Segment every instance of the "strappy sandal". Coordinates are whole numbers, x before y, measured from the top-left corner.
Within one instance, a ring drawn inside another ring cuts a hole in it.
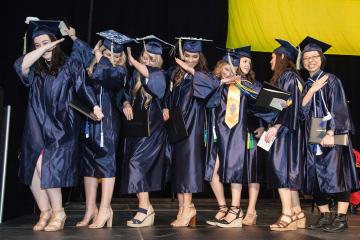
[[[275,231],[284,231],[297,230],[297,221],[293,219],[294,214],[293,216],[292,216],[282,213],[282,215],[281,215],[276,223],[272,225],[270,225],[270,230]],[[290,222],[287,222],[281,219],[284,216],[290,219]]]
[[[221,219],[217,224],[217,226],[224,228],[237,228],[242,227],[243,213],[242,208],[241,210],[240,206],[230,206],[230,207],[227,212],[227,213],[224,218]],[[232,214],[236,216],[231,222],[228,222],[225,218],[227,214]],[[235,211],[236,210],[238,211]]]
[[[219,221],[225,216],[226,216],[228,209],[229,208],[225,205],[219,205],[218,208],[218,210],[214,218],[206,221],[207,224],[214,226],[216,226]],[[223,216],[219,218],[216,218],[216,217],[219,213],[223,213]]]
[[[294,214],[293,217],[295,214],[295,219],[297,222],[297,228],[304,229],[306,228],[306,216],[303,210],[302,210],[299,212]],[[303,215],[300,219],[299,215],[300,215],[303,214]]]

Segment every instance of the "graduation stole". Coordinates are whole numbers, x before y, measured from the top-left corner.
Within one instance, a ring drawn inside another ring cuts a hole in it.
[[[231,129],[233,127],[237,124],[239,120],[240,100],[241,90],[234,84],[230,84],[229,87],[228,92],[226,109],[225,118],[225,122],[227,126]]]

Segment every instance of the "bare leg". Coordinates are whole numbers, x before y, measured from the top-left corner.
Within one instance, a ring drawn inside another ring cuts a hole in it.
[[[250,183],[248,187],[249,187],[249,202],[247,210],[247,214],[255,214],[256,210],[256,205],[259,192],[260,186],[260,184],[258,183]]]
[[[297,190],[291,190],[291,196],[292,204],[292,208],[294,213],[299,214],[299,216],[297,217],[302,218],[304,215],[304,213],[299,213],[302,211],[299,198],[299,194]]]
[[[242,184],[234,183],[231,184],[231,189],[232,197],[231,206],[238,207],[240,207],[241,194],[242,188]],[[236,217],[236,215],[229,212],[224,218],[227,222],[232,222]],[[235,212],[240,211],[240,209],[234,208],[231,209]]]
[[[97,213],[96,199],[98,183],[98,179],[93,177],[84,177],[84,183],[86,199],[86,209],[85,214],[81,222],[78,223],[77,226],[86,226],[92,219],[92,218],[96,217]]]
[[[137,193],[137,195],[139,202],[139,208],[141,208],[149,210],[150,205],[151,205],[149,197],[149,193],[147,192],[139,192],[141,193]],[[143,221],[146,217],[146,215],[142,213],[137,212],[135,216],[134,215],[134,219],[139,219],[137,220]],[[153,211],[151,208],[150,211]]]
[[[111,205],[111,200],[112,198],[115,181],[115,177],[111,178],[102,178],[102,189],[100,207],[99,212],[93,224],[89,225],[89,227],[101,226],[110,216],[112,214]]]
[[[293,215],[292,206],[291,190],[288,188],[280,188],[278,189],[282,205],[282,213],[287,215],[292,216]],[[281,218],[282,221],[290,223],[293,220],[289,217],[283,216]],[[278,226],[274,225],[270,225],[276,228]]]
[[[349,205],[349,202],[338,202],[338,208],[337,212],[341,214],[347,214],[348,209]]]
[[[212,179],[210,183],[212,189],[217,200],[219,206],[226,206],[226,201],[224,193],[224,189],[223,185],[220,181],[220,178],[218,174],[219,164],[219,158],[217,157],[214,168],[214,171]],[[223,216],[224,218],[225,213],[224,212],[228,209],[225,207],[221,207],[223,208],[219,208],[219,210],[215,216],[216,219],[221,219]]]

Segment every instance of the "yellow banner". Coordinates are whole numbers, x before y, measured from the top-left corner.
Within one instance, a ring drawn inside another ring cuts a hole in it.
[[[229,0],[229,14],[228,25],[227,48],[234,48],[246,45],[251,45],[253,51],[270,52],[280,45],[274,41],[275,37],[290,41],[293,45],[297,46],[307,35],[332,45],[332,47],[325,53],[344,55],[360,55],[360,0]]]

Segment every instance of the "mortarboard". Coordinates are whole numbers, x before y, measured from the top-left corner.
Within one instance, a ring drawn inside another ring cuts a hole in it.
[[[124,44],[128,43],[134,40],[124,35],[113,30],[108,30],[101,32],[100,32],[96,34],[106,39],[104,41],[103,43],[103,46],[114,53],[118,53],[122,52],[124,48]]]
[[[332,46],[328,44],[316,39],[315,39],[308,36],[299,44],[300,50],[301,48],[302,53],[312,51],[317,51],[323,53],[324,53]]]
[[[153,54],[162,55],[163,51],[163,47],[164,48],[167,46],[172,48],[176,47],[175,46],[153,35],[149,35],[141,38],[136,38],[137,41],[142,41],[144,45],[144,50],[148,52]]]
[[[298,53],[298,49],[295,48],[292,44],[285,40],[279,39],[275,39],[281,46],[275,49],[274,52],[274,53],[279,54],[283,54],[289,58],[289,59],[295,63],[297,59]]]

